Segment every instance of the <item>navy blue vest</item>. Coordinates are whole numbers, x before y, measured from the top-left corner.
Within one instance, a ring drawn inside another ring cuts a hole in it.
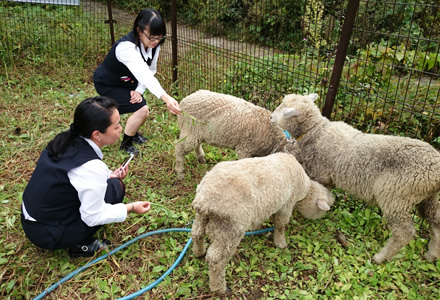
[[[68,148],[59,161],[55,162],[50,158],[46,149],[42,153],[30,180],[23,193],[23,201],[28,213],[40,223],[55,226],[69,223],[76,219],[80,218],[79,208],[81,204],[77,192],[70,182],[67,174],[70,170],[79,166],[93,159],[100,159],[91,146],[83,139],[78,137],[74,145]]]
[[[129,88],[135,90],[138,84],[138,82],[135,77],[125,65],[117,60],[115,52],[116,46],[120,43],[125,41],[129,41],[135,44],[135,38],[133,32],[131,32],[124,36],[114,43],[109,52],[104,60],[98,67],[95,71],[93,77],[93,81],[100,84],[108,86],[113,86],[124,87]],[[141,53],[142,57],[149,67],[151,65],[152,59],[145,59]],[[154,58],[155,53],[158,46],[152,49],[152,58]]]

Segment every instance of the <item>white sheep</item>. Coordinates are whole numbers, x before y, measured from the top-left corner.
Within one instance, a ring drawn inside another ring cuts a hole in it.
[[[183,114],[178,115],[177,120],[180,130],[180,136],[175,148],[176,161],[175,170],[179,180],[184,178],[184,163],[185,155],[195,149],[196,155],[199,163],[205,163],[204,152],[201,145],[204,142],[213,146],[234,149],[240,159],[250,157],[258,157],[282,151],[287,142],[286,134],[278,126],[271,124],[270,119],[271,111],[255,105],[242,99],[229,95],[217,93],[205,90],[200,90],[183,98],[179,104]]]
[[[330,121],[322,115],[314,102],[318,95],[299,96],[292,94],[284,97],[282,102],[272,115],[272,121],[289,132],[292,137],[298,140],[294,145],[293,153],[311,178],[328,187],[337,187],[356,197],[370,205],[375,205],[379,207],[387,221],[392,233],[387,243],[372,259],[378,264],[388,261],[413,239],[415,235],[411,214],[412,208],[417,207],[420,214],[431,226],[431,237],[428,251],[425,255],[426,260],[433,261],[440,257],[440,204],[439,200],[440,180],[440,153],[427,143],[416,139],[376,134],[366,134],[342,122]]]
[[[196,217],[192,228],[193,252],[197,258],[206,254],[206,259],[209,265],[209,272],[210,288],[212,292],[224,293],[226,289],[225,272],[226,265],[235,252],[246,231],[256,229],[266,220],[272,216],[274,223],[274,242],[277,247],[283,248],[287,246],[285,238],[285,231],[291,217],[293,208],[297,209],[305,218],[314,219],[321,217],[329,210],[334,201],[333,195],[323,186],[316,182],[311,181],[293,155],[284,153],[276,153],[265,157],[249,158],[233,161],[220,162],[204,176],[197,188],[193,206],[196,212]],[[205,233],[209,237],[211,244],[206,253],[205,238]]]

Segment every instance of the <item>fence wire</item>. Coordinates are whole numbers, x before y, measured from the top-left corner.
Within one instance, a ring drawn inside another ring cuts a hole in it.
[[[208,1],[202,6],[191,6],[197,1],[177,1],[177,19],[172,21],[170,11],[162,12],[168,19],[168,40],[163,46],[159,63],[158,78],[167,89],[172,89],[181,98],[199,89],[203,89],[232,94],[272,110],[284,95],[290,93],[319,93],[318,104],[323,107],[333,72],[343,26],[347,13],[348,0],[254,0],[250,1]],[[385,1],[360,0],[355,22],[343,68],[338,91],[332,111],[331,119],[345,121],[366,132],[402,135],[422,139],[440,148],[440,4],[435,0],[413,0]],[[118,39],[129,31],[136,14],[133,8],[123,10],[119,1],[61,0],[65,5],[55,5],[56,0],[0,1],[0,57],[6,65],[15,65],[24,60],[37,60],[42,58],[65,59],[77,64],[90,64],[92,69],[100,63],[111,45],[111,23],[114,30],[114,38]],[[177,34],[173,36],[171,29],[172,22],[177,22]],[[177,51],[177,66],[173,66],[173,51]],[[171,48],[173,38],[177,38],[177,49]],[[177,82],[172,81],[173,70],[177,70]],[[111,21],[108,4],[111,8]]]

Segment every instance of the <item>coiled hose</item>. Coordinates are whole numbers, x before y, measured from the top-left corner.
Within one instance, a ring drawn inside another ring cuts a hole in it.
[[[165,233],[172,232],[191,232],[191,228],[172,228],[168,229],[164,229],[146,233],[139,236],[131,240],[107,253],[72,272],[53,285],[33,299],[37,300],[41,299],[60,286],[65,282],[94,264],[101,261],[109,256],[141,239],[152,235]],[[171,267],[161,276],[155,281],[144,288],[136,292],[118,299],[120,300],[132,299],[137,297],[150,290],[164,280],[166,276],[172,272],[173,270],[179,263],[185,254],[193,240],[190,238],[184,247],[182,251],[179,256]],[[268,232],[273,231],[274,227],[245,233],[245,236],[255,235]]]

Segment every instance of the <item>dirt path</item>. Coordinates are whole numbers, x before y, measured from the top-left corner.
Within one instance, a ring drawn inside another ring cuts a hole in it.
[[[195,44],[201,43],[234,53],[238,53],[242,55],[246,55],[254,57],[261,57],[274,54],[274,49],[270,48],[264,48],[260,46],[249,44],[239,41],[228,40],[222,37],[212,37],[198,30],[179,24],[177,29],[178,45],[178,51],[179,55],[182,55]],[[112,19],[116,21],[115,26],[124,26],[131,27],[136,15],[129,13],[117,8],[112,7]],[[82,9],[92,14],[106,15],[105,19],[108,20],[108,8],[106,3],[91,1],[82,1]],[[170,21],[167,25],[167,31],[171,37],[171,25]],[[171,47],[171,43],[167,43],[165,47]],[[119,37],[115,36],[116,41]]]

